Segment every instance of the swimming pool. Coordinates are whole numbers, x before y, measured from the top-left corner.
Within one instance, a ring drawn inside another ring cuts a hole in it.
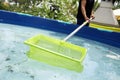
[[[84,68],[83,72],[79,73],[61,68],[52,66],[33,60],[29,59],[26,55],[26,53],[29,49],[29,47],[23,43],[25,40],[35,35],[40,33],[41,34],[47,35],[58,39],[62,39],[68,35],[62,33],[51,31],[46,30],[42,29],[34,28],[23,26],[10,24],[0,23],[0,45],[1,43],[0,52],[0,80],[43,80],[120,80],[120,71],[119,73],[120,65],[119,66],[120,58],[120,48],[115,47],[104,44],[94,41],[83,38],[81,38],[77,36],[73,36],[69,41],[70,42],[77,45],[82,46],[88,49],[87,55],[84,61],[83,62]]]

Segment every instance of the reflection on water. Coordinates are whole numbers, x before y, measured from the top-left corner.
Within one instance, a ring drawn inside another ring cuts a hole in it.
[[[23,43],[25,40],[39,33],[50,36],[60,39],[62,39],[67,36],[64,34],[48,31],[43,30],[39,29],[22,27],[17,25],[4,24],[0,23],[0,80],[43,80],[120,80],[120,70],[119,72],[120,66],[119,64],[120,60],[120,49],[93,41],[81,38],[74,36],[68,41],[74,44],[85,47],[88,49],[87,55],[84,61],[83,60],[84,69],[82,73],[79,73],[61,68],[56,67],[52,66],[42,63],[29,59],[26,55],[26,53],[29,49],[29,47]]]

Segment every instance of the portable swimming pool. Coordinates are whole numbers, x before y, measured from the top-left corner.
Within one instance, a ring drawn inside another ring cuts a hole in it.
[[[57,29],[64,28],[66,24],[67,25],[71,25],[57,22],[55,22],[56,26],[58,24],[57,28],[54,29],[51,24],[45,24],[43,27],[42,20],[44,19],[39,20],[37,17],[39,23],[40,20],[41,26],[39,25],[32,25],[31,23],[27,24],[25,20],[25,23],[20,22],[16,22],[19,20],[14,20],[11,15],[14,14],[18,17],[20,17],[16,19],[24,18],[23,17],[26,19],[28,17],[31,21],[32,16],[28,16],[21,15],[14,13],[5,12],[4,15],[1,11],[0,14],[0,21],[3,23],[0,23],[0,44],[2,44],[0,48],[0,80],[18,80],[18,78],[21,80],[68,80],[89,80],[87,79],[96,80],[119,80],[120,78],[120,74],[119,70],[120,66],[119,64],[120,60],[120,51],[119,44],[118,45],[116,43],[120,42],[116,40],[115,39],[111,40],[111,37],[110,39],[111,41],[116,41],[116,42],[113,46],[107,45],[110,41],[106,44],[105,44],[88,39],[84,38],[81,38],[83,37],[86,37],[84,33],[84,28],[81,30],[82,32],[82,37],[81,36],[80,38],[78,33],[77,36],[73,36],[69,41],[70,42],[73,44],[74,44],[85,47],[88,50],[87,53],[85,60],[83,62],[84,69],[83,70],[81,73],[79,73],[69,70],[62,68],[52,66],[39,62],[32,60],[26,56],[26,52],[29,51],[29,47],[28,46],[24,44],[24,41],[38,34],[42,34],[53,37],[59,39],[63,39],[69,32],[64,33],[66,29],[56,30]],[[119,32],[118,34],[117,32],[115,36],[113,32],[114,37],[119,40]],[[49,25],[51,26],[46,29],[45,30],[45,25]],[[37,28],[33,28],[30,26],[37,26]],[[103,33],[105,33],[107,34],[103,36],[107,36],[108,32],[107,33],[103,31]],[[67,28],[67,30],[72,31],[71,29]],[[104,39],[106,39],[107,38],[103,38],[103,41],[106,42]],[[72,28],[73,25],[68,27]],[[94,32],[96,33],[97,31],[95,30]],[[10,23],[11,24],[6,24],[6,23]],[[19,24],[20,25],[15,25],[15,24]],[[7,18],[8,20],[4,19]],[[9,17],[6,16],[9,15]],[[115,47],[114,47],[115,45],[117,46]],[[91,36],[94,37],[96,36]]]

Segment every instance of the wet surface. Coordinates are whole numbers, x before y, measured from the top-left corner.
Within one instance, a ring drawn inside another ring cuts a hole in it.
[[[65,35],[67,34],[57,33],[55,32],[38,29],[25,27],[16,25],[6,24],[0,23],[0,80],[43,80],[91,80],[120,80],[120,71],[119,73],[120,65],[119,66],[120,58],[120,49],[118,48],[107,45],[93,41],[85,39],[75,36],[72,37],[68,42],[87,48],[87,55],[84,61],[83,62],[84,68],[83,72],[80,73],[57,67],[51,66],[47,64],[36,61],[29,58],[28,58],[26,54],[29,49],[29,47],[28,46],[24,44],[24,41],[33,36],[37,34],[42,34],[54,37],[55,38],[62,39],[67,36]]]

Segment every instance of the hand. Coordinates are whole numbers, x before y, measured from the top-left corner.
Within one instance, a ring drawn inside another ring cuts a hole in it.
[[[89,24],[90,20],[88,17],[87,17],[85,17],[85,20],[88,21]]]
[[[93,19],[96,17],[92,14],[90,17]]]

